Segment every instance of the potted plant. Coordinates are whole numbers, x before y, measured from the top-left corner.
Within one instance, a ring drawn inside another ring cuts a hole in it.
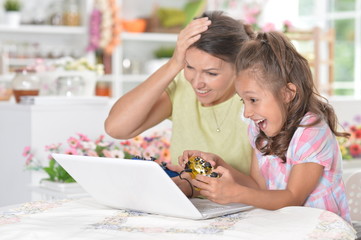
[[[21,2],[18,0],[5,0],[4,4],[3,4],[5,12],[5,23],[9,26],[18,26],[20,23],[21,16],[20,14],[21,6]]]
[[[63,192],[71,192],[82,191],[79,186],[67,171],[52,158],[51,153],[61,153],[75,155],[96,156],[101,157],[122,158],[131,159],[137,156],[147,158],[154,157],[161,162],[169,162],[170,160],[169,148],[170,130],[167,130],[163,132],[155,132],[149,136],[138,136],[134,138],[117,142],[107,141],[104,139],[104,135],[100,135],[97,139],[92,140],[85,135],[80,133],[76,136],[72,136],[67,139],[66,144],[60,143],[45,146],[45,151],[50,153],[48,163],[45,167],[43,164],[44,161],[40,161],[36,158],[34,153],[29,146],[24,148],[23,155],[26,159],[25,168],[28,170],[42,171],[46,173],[47,177],[42,179],[40,185],[45,188]]]

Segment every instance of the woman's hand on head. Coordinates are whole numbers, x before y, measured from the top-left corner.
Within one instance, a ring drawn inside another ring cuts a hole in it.
[[[238,188],[242,188],[242,186],[238,184],[234,179],[230,171],[224,167],[220,166],[213,171],[218,173],[220,177],[218,178],[214,178],[206,176],[201,175],[197,175],[197,177],[191,181],[192,185],[200,189],[200,195],[207,197],[211,201],[221,204],[227,204],[232,202],[236,202],[238,200],[238,196],[240,192]]]
[[[200,39],[201,35],[200,34],[208,29],[208,27],[211,23],[207,16],[203,18],[199,18],[191,21],[184,29],[180,31],[177,41],[175,50],[171,60],[172,61],[182,68],[184,67],[185,61],[185,54],[188,48],[195,42]]]

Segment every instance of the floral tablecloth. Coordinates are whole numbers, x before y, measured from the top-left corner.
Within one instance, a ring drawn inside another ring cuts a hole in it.
[[[26,203],[13,207],[5,208],[0,213],[0,240],[50,239],[54,240],[59,239],[81,240],[102,239],[115,239],[158,240],[165,239],[180,240],[205,239],[209,240],[242,239],[326,239],[355,239],[355,231],[348,223],[338,216],[330,212],[318,209],[302,207],[288,207],[275,211],[271,211],[259,209],[252,209],[247,211],[207,220],[192,220],[162,216],[127,210],[112,209],[101,205],[91,198],[84,198],[80,199],[69,199],[53,201],[39,201]]]

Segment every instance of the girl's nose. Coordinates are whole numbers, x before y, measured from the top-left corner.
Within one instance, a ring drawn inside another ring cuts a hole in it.
[[[251,118],[253,116],[253,112],[251,108],[250,107],[246,107],[244,104],[244,117],[247,118]]]

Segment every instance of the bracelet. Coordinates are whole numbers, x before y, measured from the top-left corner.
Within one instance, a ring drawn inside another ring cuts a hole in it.
[[[186,171],[182,170],[179,174],[179,178],[182,180],[186,180],[189,184],[191,189],[191,194],[189,198],[192,198],[194,194],[194,192],[193,187],[191,183],[187,178],[184,178],[180,175],[184,172]]]

